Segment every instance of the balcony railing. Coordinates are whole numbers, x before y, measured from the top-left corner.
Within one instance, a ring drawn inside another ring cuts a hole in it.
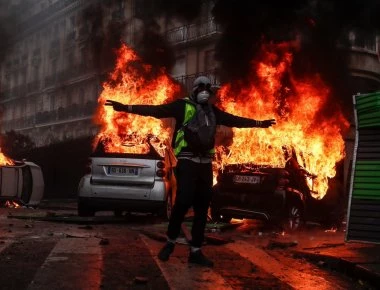
[[[378,52],[378,42],[377,38],[375,34],[371,34],[360,32],[350,32],[348,36],[348,40],[350,48],[353,50],[357,50],[364,51],[370,53],[377,54]]]
[[[27,117],[23,117],[11,120],[7,120],[2,123],[2,128],[6,131],[14,129],[20,129],[29,128],[37,125],[46,125],[53,124],[58,122],[61,123],[67,121],[67,122],[74,119],[84,118],[92,116],[97,105],[97,102],[89,102],[84,105],[80,105],[74,104],[66,108],[60,108],[56,110],[50,111],[39,112],[32,116]]]
[[[221,32],[220,28],[212,18],[206,22],[199,25],[197,24],[192,24],[175,28],[170,30],[166,32],[166,36],[169,42],[176,44],[196,40],[210,36]]]
[[[188,92],[191,92],[194,80],[199,76],[207,76],[210,80],[212,85],[216,86],[220,85],[220,81],[219,79],[217,70],[210,70],[212,71],[200,72],[195,74],[185,75],[173,78],[183,85]]]
[[[28,91],[30,92],[34,92],[39,90],[40,88],[41,82],[39,80],[35,80],[37,81],[34,81],[30,83],[27,84]]]

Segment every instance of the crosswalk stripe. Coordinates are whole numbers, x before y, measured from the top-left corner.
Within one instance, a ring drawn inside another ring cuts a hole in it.
[[[282,264],[276,259],[263,250],[253,245],[243,241],[236,241],[233,243],[226,245],[227,248],[237,253],[259,267],[296,289],[306,289],[310,290],[315,289],[342,289],[337,285],[333,285],[322,277],[303,272],[302,270],[298,270],[293,267]]]
[[[162,243],[154,241],[140,234],[141,239],[145,244],[163,274],[171,289],[175,290],[178,289],[184,290],[203,289],[215,289],[222,290],[233,289],[224,279],[223,277],[209,268],[194,266],[189,266],[187,262],[187,256],[184,257],[176,255],[176,248],[169,261],[165,262],[160,261],[157,257],[157,253],[163,245]],[[183,247],[185,246],[179,245],[176,247]]]
[[[99,244],[99,238],[67,238],[59,240],[36,274],[31,284],[29,285],[28,290],[53,289],[69,290],[76,289],[100,289],[102,275],[101,274],[103,266],[101,250]]]

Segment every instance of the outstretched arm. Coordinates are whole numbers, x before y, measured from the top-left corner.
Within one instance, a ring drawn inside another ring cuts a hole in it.
[[[112,106],[115,111],[123,112],[132,113],[145,116],[151,116],[157,118],[163,118],[176,117],[176,113],[178,112],[178,102],[174,101],[174,102],[168,104],[158,105],[129,105],[123,104],[119,102],[111,100],[106,100],[105,106]]]
[[[215,107],[215,112],[218,124],[219,125],[223,125],[228,127],[247,128],[254,127],[267,128],[275,124],[277,124],[276,123],[275,119],[264,120],[260,121],[259,120],[251,119],[243,117],[236,116],[232,114],[222,111],[219,109]]]

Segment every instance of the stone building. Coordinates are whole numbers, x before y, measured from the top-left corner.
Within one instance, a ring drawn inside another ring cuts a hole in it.
[[[30,136],[37,146],[41,146],[68,139],[94,135],[98,132],[91,120],[101,88],[101,83],[104,76],[112,67],[106,64],[98,64],[99,59],[91,46],[98,34],[105,34],[110,27],[118,25],[124,29],[121,35],[124,41],[133,47],[140,34],[141,20],[146,12],[144,1],[52,0],[17,1],[12,0],[2,12],[12,14],[13,29],[10,33],[10,45],[5,58],[1,63],[0,74],[0,102],[2,110],[1,132],[14,130],[22,134]],[[176,48],[176,63],[171,74],[185,84],[191,83],[197,73],[206,72],[217,83],[215,72],[216,67],[213,60],[213,40],[219,31],[207,12],[195,24],[181,25],[172,22],[166,24],[163,33]],[[94,33],[94,18],[99,15],[102,21]],[[97,11],[100,5],[101,13]],[[88,13],[88,17],[83,16]]]
[[[8,16],[8,42],[1,47],[4,58],[0,58],[0,82],[1,132],[14,130],[24,135],[30,136],[37,146],[41,146],[69,139],[95,135],[98,132],[91,119],[97,106],[97,99],[101,91],[101,83],[107,73],[113,67],[103,59],[105,50],[104,43],[108,41],[111,47],[114,40],[106,38],[113,33],[134,48],[139,39],[144,21],[153,15],[156,7],[147,5],[147,0],[10,0],[1,7],[0,16]],[[218,73],[218,63],[214,60],[215,45],[221,33],[220,29],[211,16],[212,1],[203,1],[200,14],[192,23],[176,20],[169,20],[163,16],[155,19],[160,25],[160,32],[174,49],[175,64],[171,71],[172,76],[189,88],[194,78],[200,73],[207,74],[215,84],[219,84]],[[347,36],[351,45],[342,49],[350,49],[350,73],[357,92],[366,92],[380,88],[379,42],[375,35],[364,35],[350,31]],[[352,151],[353,135],[347,137],[347,153]],[[346,172],[351,158],[347,158]]]

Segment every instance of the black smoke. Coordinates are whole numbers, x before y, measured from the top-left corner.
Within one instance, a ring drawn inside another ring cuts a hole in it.
[[[162,17],[169,22],[176,19],[186,23],[189,23],[199,16],[202,5],[202,0],[184,0],[180,1],[172,0],[138,0],[136,3],[136,17],[142,21],[143,25],[140,38],[138,38],[136,45],[136,50],[145,62],[152,64],[155,67],[164,67],[169,71],[174,65],[176,60],[174,49],[168,41],[165,34],[161,33],[163,29],[160,24],[158,18]]]
[[[7,54],[11,48],[12,38],[17,34],[18,16],[17,11],[19,11],[21,7],[21,4],[11,5],[10,1],[4,0],[0,0],[0,63],[1,65],[6,58]]]
[[[87,7],[82,13],[82,19],[89,31],[89,46],[92,51],[95,68],[96,68],[100,71],[110,70],[113,66],[116,58],[116,51],[120,46],[127,23],[127,22],[122,16],[122,9],[114,10],[111,21],[107,21],[108,14],[105,10],[110,10],[111,7],[122,7],[123,0],[115,0],[111,1],[107,0],[108,1],[100,1]]]
[[[216,47],[216,58],[221,63],[222,79],[231,81],[246,78],[250,69],[250,62],[259,54],[261,42],[275,42],[290,41],[298,39],[300,45],[294,52],[294,58],[292,70],[297,76],[319,74],[327,85],[332,88],[331,95],[336,97],[337,102],[342,102],[342,97],[347,100],[347,96],[352,95],[353,88],[351,86],[349,76],[347,50],[341,49],[340,45],[347,45],[347,33],[351,30],[355,30],[369,34],[377,32],[380,27],[380,1],[374,0],[358,0],[350,1],[328,0],[317,0],[279,1],[273,0],[253,1],[216,0],[213,12],[216,22],[223,28],[223,33]]]

